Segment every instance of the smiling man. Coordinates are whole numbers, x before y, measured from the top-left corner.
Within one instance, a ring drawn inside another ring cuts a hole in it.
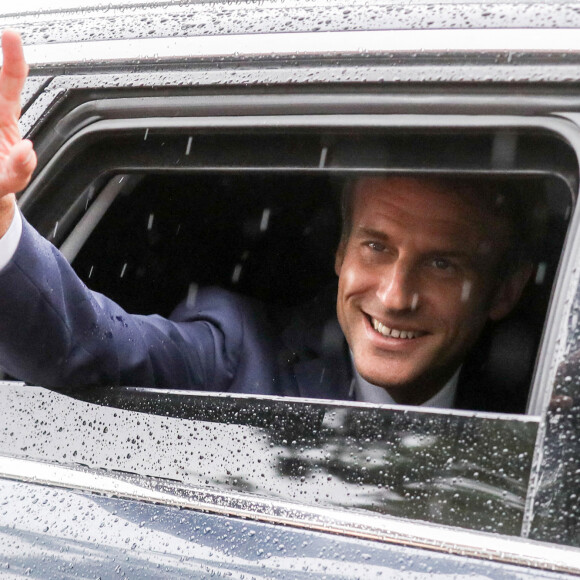
[[[530,273],[530,265],[513,253],[517,234],[514,230],[513,216],[504,196],[490,185],[455,179],[395,177],[368,177],[356,181],[346,195],[343,213],[343,234],[336,257],[335,271],[339,277],[337,308],[338,319],[350,348],[356,370],[365,383],[382,387],[396,403],[423,404],[447,386],[450,392],[455,388],[458,370],[488,320],[499,320],[508,314],[516,304]]]

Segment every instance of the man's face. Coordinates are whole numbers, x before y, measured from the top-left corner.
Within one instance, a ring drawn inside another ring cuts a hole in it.
[[[351,350],[359,373],[370,382],[384,387],[398,403],[420,404],[436,393],[454,373],[477,338],[488,318],[499,319],[510,311],[517,300],[525,282],[498,281],[498,264],[508,244],[509,231],[506,224],[456,193],[442,190],[438,183],[424,179],[398,178],[363,178],[356,183],[352,207],[352,228],[348,240],[340,245],[336,259],[336,271],[339,277],[337,305],[338,318]]]

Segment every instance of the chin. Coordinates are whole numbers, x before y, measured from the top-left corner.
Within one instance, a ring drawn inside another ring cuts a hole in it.
[[[393,389],[402,389],[408,386],[415,384],[420,377],[414,375],[410,373],[401,374],[393,373],[388,374],[373,372],[366,372],[366,369],[357,367],[359,373],[365,380],[374,385],[384,388],[388,390]]]

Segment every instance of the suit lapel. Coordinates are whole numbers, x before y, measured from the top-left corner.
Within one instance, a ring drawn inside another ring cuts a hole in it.
[[[330,285],[314,299],[291,313],[291,322],[283,331],[281,337],[285,348],[282,355],[283,365],[294,384],[294,388],[300,397],[344,400],[348,400],[352,375],[351,365],[346,341],[336,317],[336,284]]]

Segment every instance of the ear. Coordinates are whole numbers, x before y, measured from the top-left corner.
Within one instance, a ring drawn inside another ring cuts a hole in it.
[[[345,252],[345,242],[341,240],[335,254],[335,263],[334,267],[336,275],[339,276],[344,258]]]
[[[489,312],[489,319],[496,321],[502,319],[510,313],[516,305],[532,273],[533,267],[532,263],[528,262],[519,267],[517,271],[507,276],[500,284],[496,290],[491,305]]]

